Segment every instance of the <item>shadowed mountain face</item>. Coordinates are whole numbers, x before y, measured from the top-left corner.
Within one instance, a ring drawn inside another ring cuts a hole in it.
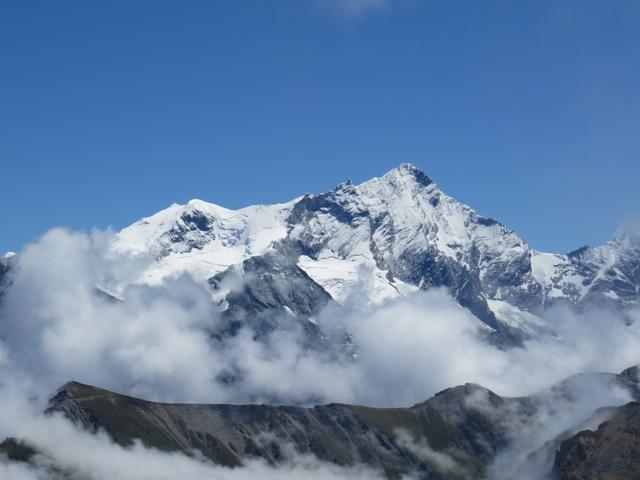
[[[262,256],[249,258],[238,268],[233,268],[210,279],[210,283],[214,289],[223,288],[224,281],[229,281],[229,277],[235,277],[242,287],[229,293],[225,299],[227,307],[222,313],[223,322],[220,333],[234,335],[242,326],[249,325],[257,335],[266,334],[280,328],[295,328],[301,326],[309,333],[308,338],[317,340],[319,336],[317,326],[308,320],[319,314],[321,310],[332,300],[330,296],[321,286],[316,283],[287,255],[271,252]]]
[[[611,409],[607,412],[609,418],[593,431],[585,430],[562,442],[555,458],[554,470],[559,480],[635,480],[640,478],[640,403],[632,402],[622,407]]]
[[[624,391],[626,398],[640,400],[636,372],[633,368],[619,374],[585,374],[572,377],[548,390],[529,397],[505,398],[477,385],[469,384],[445,390],[424,402],[407,408],[373,408],[353,405],[331,404],[309,408],[285,406],[243,405],[169,404],[146,401],[75,382],[64,385],[51,400],[48,413],[59,412],[90,432],[105,430],[116,443],[127,446],[138,438],[147,446],[166,451],[176,451],[191,455],[197,450],[218,465],[239,466],[247,459],[260,458],[277,465],[292,452],[311,454],[323,461],[345,466],[363,464],[381,470],[390,478],[399,478],[405,473],[424,479],[480,479],[489,474],[492,464],[522,438],[535,435],[545,428],[543,419],[555,415],[565,415],[578,401],[579,392],[613,390]],[[547,445],[561,445],[555,460],[555,475],[561,479],[594,478],[640,478],[637,460],[625,459],[630,454],[640,454],[636,424],[639,417],[637,402],[612,411],[613,418],[594,432],[567,432],[551,438]],[[33,454],[32,448],[11,439],[0,447],[6,453],[27,462]],[[624,464],[620,476],[580,476],[592,472],[609,472],[613,463]],[[499,480],[526,478],[506,473]],[[585,421],[593,411],[589,410],[579,421]],[[539,446],[532,443],[530,457]],[[552,455],[547,470],[551,473]]]
[[[2,289],[7,286],[7,271],[8,273],[10,267],[10,263],[9,259],[1,258],[0,259],[0,293],[2,293]]]

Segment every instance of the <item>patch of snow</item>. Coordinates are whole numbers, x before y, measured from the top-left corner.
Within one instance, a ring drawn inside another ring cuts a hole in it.
[[[344,304],[351,298],[355,296],[359,297],[363,295],[370,304],[379,304],[390,298],[395,298],[419,290],[415,287],[396,279],[392,283],[387,277],[387,272],[378,269],[372,259],[365,256],[353,256],[343,259],[336,257],[326,257],[316,260],[306,256],[301,256],[298,261],[298,265],[313,280],[324,288],[338,304]]]
[[[532,251],[531,262],[532,273],[535,279],[544,287],[552,285],[554,279],[558,274],[558,265],[565,264],[567,263],[566,257],[559,255],[535,251]]]
[[[604,291],[604,296],[614,300],[619,300],[619,298],[620,298],[616,292],[610,290],[605,292]]]
[[[529,332],[533,332],[541,328],[545,327],[546,323],[543,319],[529,312],[521,310],[505,301],[489,299],[487,301],[489,307],[499,321],[512,327]]]

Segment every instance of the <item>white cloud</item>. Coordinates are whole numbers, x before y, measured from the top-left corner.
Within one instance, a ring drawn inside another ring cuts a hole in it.
[[[322,0],[327,5],[350,17],[358,17],[366,14],[383,11],[391,6],[392,0]]]
[[[75,445],[74,435],[81,435],[78,444],[89,440],[58,419],[53,424],[37,415],[54,388],[72,379],[151,399],[170,401],[226,402],[275,401],[282,403],[304,403],[311,400],[334,401],[384,406],[407,406],[424,400],[441,389],[466,382],[480,383],[502,395],[525,395],[543,389],[569,375],[586,370],[618,371],[640,360],[640,321],[628,327],[613,313],[604,311],[581,314],[558,308],[545,313],[559,335],[530,341],[521,348],[502,351],[477,338],[478,321],[442,290],[421,292],[373,307],[361,301],[356,288],[347,307],[329,306],[316,320],[329,333],[346,327],[357,339],[358,355],[355,361],[332,352],[320,352],[304,348],[299,331],[277,331],[266,341],[257,341],[247,328],[222,344],[208,334],[218,324],[219,312],[206,286],[185,275],[152,287],[132,284],[142,265],[110,250],[111,232],[78,233],[56,228],[13,258],[12,283],[0,306],[0,384],[5,385],[2,398],[10,398],[5,387],[12,384],[21,394],[0,409],[0,436],[11,434],[25,437],[66,462],[73,462],[80,450],[58,451],[62,444]],[[85,451],[95,449],[95,455],[83,455],[84,467],[118,479],[118,468],[134,468],[127,462],[157,462],[157,475],[170,463],[183,478],[205,472],[213,478],[242,478],[243,472],[266,478],[278,478],[284,471],[303,479],[313,471],[309,458],[296,459],[276,471],[260,463],[249,463],[246,468],[232,473],[181,457],[167,456],[138,447],[128,450],[112,445],[104,438],[96,438]],[[625,401],[600,385],[604,393],[600,397],[576,386],[574,390],[590,401],[558,410],[556,398],[526,437],[514,438],[508,464],[517,465],[531,451],[561,431],[586,418],[595,408]],[[124,301],[111,301],[96,293],[95,285],[117,293]],[[344,472],[325,465],[318,467],[329,478],[339,478]],[[222,383],[215,379],[229,371],[240,375],[235,383]],[[27,398],[41,399],[28,414],[23,410]],[[38,473],[32,469],[20,469],[23,478],[37,478]],[[104,462],[99,453],[115,458],[115,462]],[[517,419],[513,419],[514,431],[522,431]],[[0,466],[18,472],[19,466]]]
[[[243,402],[255,400],[303,403],[311,399],[384,405],[407,405],[422,401],[441,389],[466,382],[479,383],[505,396],[530,394],[576,372],[588,370],[618,371],[637,362],[640,357],[640,321],[628,327],[611,312],[594,312],[579,315],[567,309],[554,309],[546,314],[560,336],[531,340],[522,348],[500,351],[477,338],[478,321],[442,290],[421,292],[372,307],[360,301],[356,291],[348,307],[331,306],[317,318],[321,327],[329,332],[346,327],[358,342],[358,361],[342,358],[334,352],[320,352],[303,348],[301,333],[293,331],[276,332],[265,342],[256,340],[252,332],[246,329],[222,344],[213,340],[208,333],[218,325],[218,311],[206,286],[185,275],[154,286],[133,285],[117,288],[135,278],[140,266],[131,263],[130,258],[112,253],[109,232],[78,233],[56,228],[14,258],[13,282],[0,307],[0,361],[37,385],[43,397],[61,384],[72,379],[153,399],[171,401]],[[125,302],[109,301],[95,293],[95,284],[118,292]],[[241,379],[231,385],[215,381],[225,372],[241,372]]]
[[[440,473],[456,473],[460,474],[463,472],[457,462],[449,455],[433,450],[425,438],[413,439],[410,433],[403,429],[399,429],[395,432],[397,444],[406,449],[422,461],[434,466]]]

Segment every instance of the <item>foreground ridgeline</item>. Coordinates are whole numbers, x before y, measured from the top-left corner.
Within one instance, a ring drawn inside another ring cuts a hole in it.
[[[610,409],[607,413],[608,420],[599,425],[594,431],[585,430],[563,441],[555,458],[554,471],[560,480],[577,480],[593,478],[628,480],[640,478],[640,403],[632,402],[620,407]]]
[[[193,455],[195,451],[219,465],[235,467],[250,459],[260,458],[276,466],[291,453],[312,455],[323,461],[346,466],[361,464],[380,470],[389,478],[400,478],[404,473],[427,479],[475,479],[487,477],[520,479],[533,467],[540,468],[562,480],[596,478],[637,479],[640,475],[640,404],[634,403],[593,411],[570,428],[540,445],[532,444],[524,459],[515,449],[520,440],[536,434],[535,426],[553,411],[563,416],[584,399],[575,397],[581,392],[599,394],[608,389],[626,392],[627,397],[639,401],[638,368],[631,368],[619,375],[599,373],[575,375],[546,391],[528,397],[516,398],[501,397],[479,385],[469,384],[445,390],[426,401],[408,408],[374,408],[354,405],[332,404],[309,408],[288,406],[242,405],[172,404],[150,402],[75,382],[64,385],[51,400],[47,413],[60,412],[89,432],[106,431],[117,444],[128,446],[137,438],[147,447]],[[7,439],[0,448],[11,460],[31,462],[37,451],[19,439]],[[507,459],[511,471],[495,476],[495,467]],[[522,463],[508,461],[510,453]]]

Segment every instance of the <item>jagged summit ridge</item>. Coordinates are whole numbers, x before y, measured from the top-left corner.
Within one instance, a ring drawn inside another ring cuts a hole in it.
[[[567,255],[539,252],[530,248],[515,232],[493,219],[482,215],[442,191],[430,177],[413,165],[404,163],[383,175],[357,184],[346,181],[327,193],[305,195],[283,204],[249,206],[236,211],[199,200],[193,200],[184,205],[175,204],[122,230],[114,247],[121,251],[154,256],[154,266],[142,273],[139,281],[160,282],[163,278],[186,271],[203,280],[223,276],[228,269],[267,254],[271,260],[251,265],[287,265],[288,271],[319,298],[316,286],[325,290],[334,302],[343,303],[365,274],[369,300],[374,303],[430,287],[444,287],[486,326],[507,336],[532,335],[546,326],[537,315],[544,306],[561,301],[581,306],[602,303],[622,309],[637,304],[640,293],[640,244],[633,235],[621,236],[600,247],[588,247]],[[260,286],[264,293],[274,286],[265,280]],[[296,313],[295,305],[287,305]]]

